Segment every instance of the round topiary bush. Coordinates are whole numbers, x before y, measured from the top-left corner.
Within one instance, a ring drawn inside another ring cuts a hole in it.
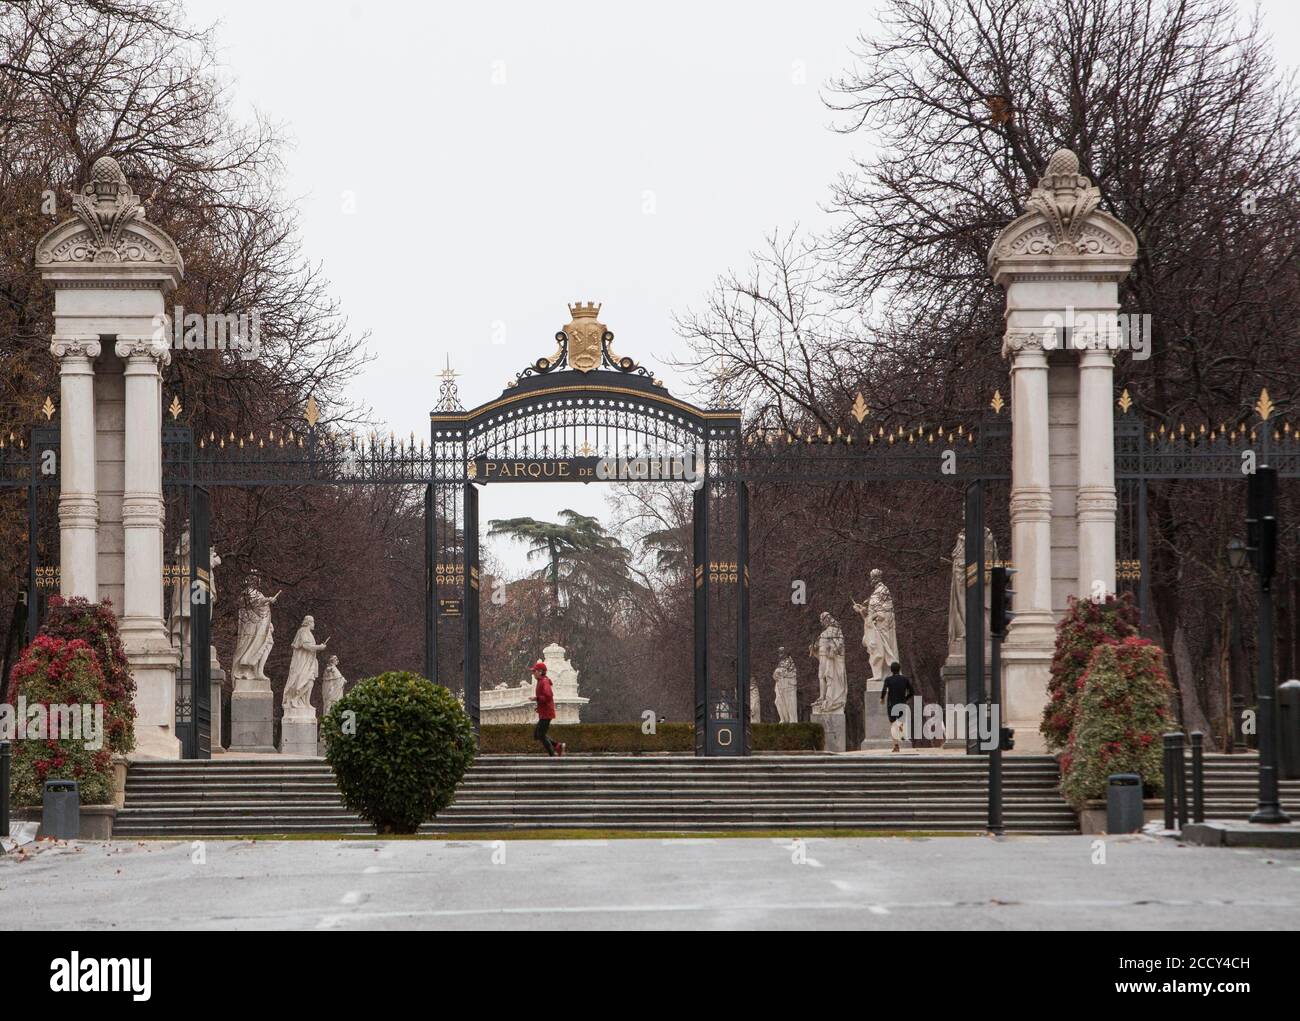
[[[1105,642],[1096,648],[1079,683],[1078,711],[1066,751],[1061,755],[1062,795],[1078,809],[1086,801],[1105,797],[1108,776],[1115,773],[1137,773],[1142,779],[1144,788],[1154,793],[1163,787],[1161,736],[1171,724],[1170,704],[1174,691],[1164,669],[1162,650],[1149,641],[1136,637],[1117,642]]]
[[[1057,626],[1055,646],[1048,688],[1048,702],[1044,708],[1040,730],[1050,751],[1061,751],[1067,746],[1077,710],[1078,681],[1085,670],[1095,649],[1102,644],[1138,635],[1138,612],[1128,593],[1121,596],[1109,595],[1105,601],[1071,598],[1067,612]]]
[[[451,691],[411,672],[390,672],[358,681],[332,708],[321,724],[327,760],[333,770],[346,806],[374,825],[378,833],[412,833],[452,802],[456,788],[476,755],[472,722]]]
[[[41,634],[27,647],[14,667],[6,701],[15,714],[21,704],[25,719],[11,721],[16,731],[12,745],[11,797],[14,805],[41,805],[45,780],[66,779],[78,781],[81,804],[107,804],[113,801],[112,753],[101,731],[98,742],[88,740],[84,708],[105,705],[101,694],[103,678],[95,652],[82,640],[69,641]],[[51,736],[55,730],[79,721],[83,724],[82,734]],[[79,707],[78,715],[71,719],[52,707]],[[51,718],[63,718],[57,726]]]
[[[135,710],[134,697],[136,687],[119,635],[117,620],[108,601],[94,603],[82,597],[67,599],[57,596],[51,599],[46,619],[40,630],[40,634],[71,641],[79,639],[87,643],[95,652],[103,678],[102,699],[105,704],[106,742],[111,751],[124,755],[135,748],[134,729]]]

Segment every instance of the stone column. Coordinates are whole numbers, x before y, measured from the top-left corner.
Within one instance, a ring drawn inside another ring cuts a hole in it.
[[[59,361],[61,406],[60,413],[59,517],[60,527],[60,594],[65,597],[83,597],[93,602],[98,598],[96,565],[97,553],[98,502],[95,465],[94,376],[93,360],[100,355],[101,345],[98,335],[54,335],[51,340],[51,353]]]
[[[161,332],[147,336],[118,336],[115,351],[124,364],[125,390],[125,461],[122,506],[124,565],[124,595],[120,626],[122,639],[136,677],[137,739],[141,753],[175,757],[180,746],[175,733],[175,674],[179,652],[171,645],[164,616],[162,575],[164,562],[163,538],[164,516],[161,471],[161,368],[170,360],[165,336]]]
[[[1051,520],[1052,500],[1049,453],[1048,361],[1041,331],[1021,330],[1008,332],[1005,349],[1011,354],[1012,478],[1010,497],[1010,520],[1013,564],[1016,570],[1014,619],[1008,633],[1008,645],[1041,641],[1045,629],[1049,636],[1055,627],[1052,612]]]
[[[1116,586],[1116,541],[1115,534],[1117,501],[1114,472],[1113,357],[1108,348],[1094,345],[1080,352],[1079,371],[1078,474],[1077,510],[1079,570],[1078,590],[1081,595],[1096,596],[1114,593]]]

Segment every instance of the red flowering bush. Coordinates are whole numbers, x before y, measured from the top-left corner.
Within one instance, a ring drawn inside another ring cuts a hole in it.
[[[1048,688],[1048,702],[1044,709],[1040,729],[1050,750],[1059,751],[1067,746],[1077,711],[1078,683],[1095,649],[1100,645],[1138,635],[1138,612],[1128,593],[1121,596],[1108,596],[1104,602],[1071,598],[1068,611],[1057,626],[1055,649]]]
[[[1144,787],[1153,792],[1163,787],[1161,736],[1172,724],[1170,708],[1173,690],[1164,668],[1162,649],[1145,639],[1130,637],[1117,642],[1107,641],[1095,647],[1080,682],[1076,715],[1065,752],[1060,758],[1062,773],[1061,792],[1077,809],[1086,801],[1104,797],[1109,774],[1133,772],[1141,776]]]
[[[95,651],[103,677],[102,699],[105,704],[106,743],[111,751],[124,754],[134,749],[135,685],[119,635],[116,618],[108,601],[93,603],[82,597],[67,599],[55,597],[51,600],[45,623],[40,630],[41,634],[66,640],[82,639]]]
[[[84,725],[81,734],[60,733],[57,739],[51,735],[56,729],[50,721],[61,714],[50,711],[50,705],[87,707],[106,707],[101,693],[105,681],[95,652],[87,642],[53,637],[42,633],[27,647],[13,670],[6,710],[15,731],[12,747],[12,801],[18,805],[38,805],[42,802],[44,781],[48,779],[77,779],[82,804],[104,804],[113,801],[112,753],[105,734],[100,733],[99,748],[92,748],[84,712],[78,714]],[[24,719],[16,719],[20,696],[24,697]],[[106,710],[102,719],[107,730]]]

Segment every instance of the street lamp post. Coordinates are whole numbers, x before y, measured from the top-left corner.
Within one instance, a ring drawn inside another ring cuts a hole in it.
[[[1275,468],[1260,466],[1249,478],[1248,487],[1246,552],[1255,569],[1259,582],[1257,718],[1259,759],[1259,790],[1257,810],[1250,817],[1250,822],[1270,824],[1288,823],[1290,819],[1281,809],[1278,788],[1278,727],[1274,670],[1274,613],[1271,585],[1275,570],[1277,526],[1277,477]],[[1240,562],[1241,547],[1239,541],[1229,545],[1229,562]]]

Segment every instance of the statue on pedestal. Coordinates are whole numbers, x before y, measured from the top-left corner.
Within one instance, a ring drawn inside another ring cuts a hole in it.
[[[751,678],[749,701],[750,723],[761,723],[761,698],[758,683],[756,678]]]
[[[951,655],[964,656],[964,641],[966,633],[966,601],[965,596],[966,566],[965,533],[963,528],[958,533],[951,555],[952,565],[948,627],[948,637]],[[984,553],[986,567],[998,561],[997,543],[990,529],[985,528]]]
[[[231,667],[232,676],[236,690],[260,684],[269,686],[269,679],[265,673],[265,664],[272,648],[274,631],[271,616],[271,608],[281,593],[267,597],[258,588],[260,582],[255,573],[250,579],[239,610],[237,640]]]
[[[778,663],[773,673],[775,702],[780,723],[798,723],[797,694],[797,669],[794,661],[784,647],[778,647]]]
[[[292,715],[307,715],[311,710],[311,694],[320,669],[316,655],[325,649],[329,639],[317,645],[313,635],[314,618],[309,615],[304,618],[293,640],[291,660],[288,677],[282,696],[282,705],[287,716],[293,710],[299,710]]]
[[[841,627],[831,614],[824,612],[819,616],[823,629],[817,642],[810,646],[809,655],[819,660],[819,697],[812,707],[813,712],[819,714],[843,713],[847,695],[847,683],[845,661],[845,643]]]
[[[338,668],[338,655],[330,655],[323,673],[322,686],[322,717],[328,714],[334,703],[343,696],[346,680]]]
[[[865,605],[853,601],[854,608],[864,619],[863,646],[867,649],[871,667],[871,681],[882,681],[889,673],[890,663],[900,661],[896,633],[896,624],[892,595],[884,583],[881,569],[874,569],[870,572],[871,592]]]

